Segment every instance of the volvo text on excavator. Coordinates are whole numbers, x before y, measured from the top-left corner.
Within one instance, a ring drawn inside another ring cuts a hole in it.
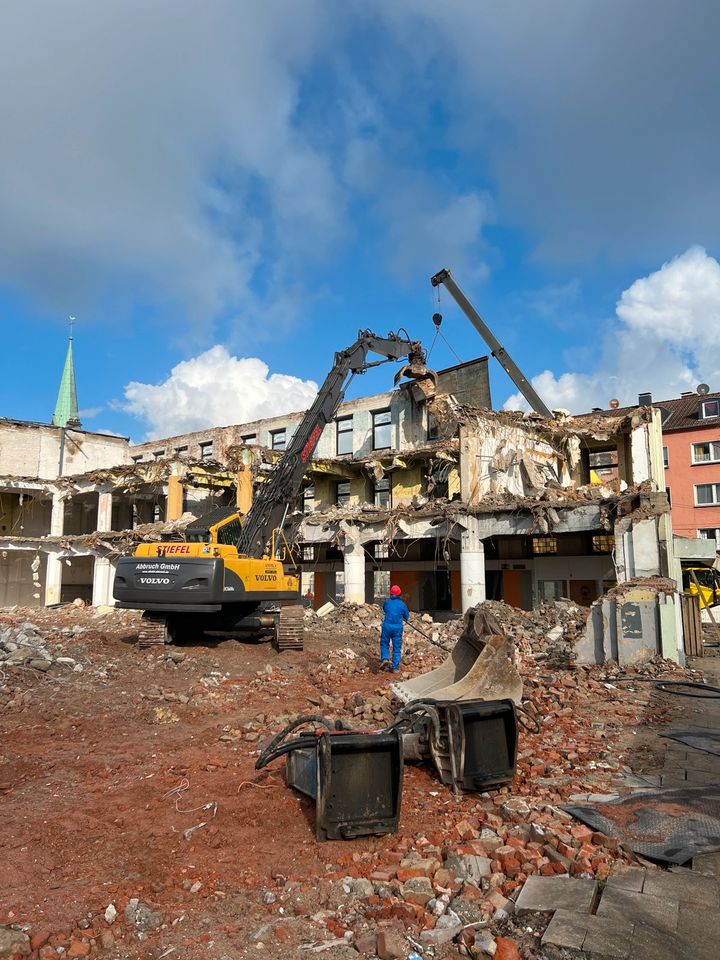
[[[396,373],[395,384],[404,376],[415,382],[423,398],[434,395],[436,375],[425,366],[425,354],[420,343],[390,333],[386,338],[361,330],[354,345],[335,355],[334,364],[283,455],[257,493],[247,514],[225,508],[200,518],[187,527],[184,540],[140,544],[132,556],[119,559],[113,591],[118,607],[144,610],[140,636],[141,643],[162,643],[192,639],[204,633],[234,636],[271,630],[278,649],[303,649],[303,609],[299,602],[299,578],[286,570],[282,562],[290,557],[280,546],[307,468],[325,426],[334,416],[352,376],[384,362],[406,358],[408,362]],[[367,362],[370,351],[386,359]]]

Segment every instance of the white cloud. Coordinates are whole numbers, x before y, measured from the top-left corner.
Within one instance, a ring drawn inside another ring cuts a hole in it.
[[[617,305],[617,321],[598,345],[599,359],[595,369],[589,372],[568,372],[557,375],[547,370],[532,378],[533,385],[547,406],[568,408],[575,412],[587,411],[594,406],[606,408],[611,397],[618,398],[623,405],[636,402],[638,392],[651,392],[655,400],[669,399],[686,390],[693,390],[701,380],[708,382],[712,389],[720,389],[720,263],[696,245],[646,277],[636,280],[621,296]],[[516,392],[505,402],[504,409],[528,409],[525,400]]]
[[[305,258],[328,252],[342,230],[343,198],[327,158],[298,127],[296,116],[302,74],[328,38],[321,0],[246,5],[224,0],[202,5],[188,0],[165,2],[72,0],[62,4],[6,5],[0,39],[0,276],[44,301],[84,307],[88,312],[101,291],[122,304],[125,289],[136,304],[178,305],[199,323],[249,300],[249,286],[261,259],[265,267],[288,260],[299,245]]]
[[[220,344],[191,359],[177,364],[164,381],[158,384],[131,382],[126,386],[123,410],[143,420],[149,426],[147,439],[177,435],[214,426],[248,422],[307,408],[314,399],[318,388],[315,382],[283,374],[270,373],[267,364],[256,358],[240,358],[233,356]]]

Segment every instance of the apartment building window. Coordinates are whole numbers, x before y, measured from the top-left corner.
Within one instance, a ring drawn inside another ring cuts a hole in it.
[[[314,561],[315,557],[315,546],[311,544],[309,545],[304,545],[302,549],[302,559],[305,561]]]
[[[391,410],[385,410],[373,412],[373,449],[389,449],[392,445],[392,437]]]
[[[557,539],[553,537],[534,537],[532,540],[532,548],[534,554],[553,554],[557,553]]]
[[[389,508],[391,505],[391,492],[390,477],[386,477],[375,482],[374,487],[374,506],[382,508]]]
[[[254,434],[242,435],[241,438],[241,442],[246,445],[252,445],[257,444],[257,434],[253,433]]]
[[[275,430],[270,432],[271,440],[271,446],[273,450],[277,450],[284,451],[286,448],[286,428]]]
[[[713,400],[701,401],[701,415],[702,419],[716,418],[720,417],[720,400],[717,399]]]
[[[351,454],[353,450],[353,417],[340,418],[336,422],[336,435],[337,455]]]
[[[163,458],[164,456],[165,451],[164,450],[160,450],[158,451],[154,451],[153,453],[153,457],[155,460],[159,460]]]
[[[389,559],[389,543],[381,543],[379,542],[374,544],[374,557],[377,559]]]
[[[143,459],[142,455],[137,455],[132,457],[132,461],[135,463],[140,463]]]
[[[720,504],[720,483],[695,484],[695,502],[697,506],[714,505]]]
[[[615,539],[613,535],[605,534],[607,535],[597,535],[592,537],[592,550],[596,553],[610,553],[614,550],[615,544]]]
[[[672,507],[671,489],[670,487],[666,487],[666,494],[668,502],[668,506]]]
[[[182,457],[187,456],[188,452],[188,447],[189,446],[185,445],[174,448],[174,452],[177,456]]]
[[[341,481],[336,483],[336,505],[343,507],[349,505],[350,499],[350,481]]]
[[[720,547],[720,528],[701,528],[697,531],[699,539],[715,540],[717,546]]]
[[[668,448],[665,444],[663,447],[663,463],[666,470],[669,466],[669,455]]]
[[[303,491],[303,513],[306,515],[313,513],[315,509],[315,486],[308,486]]]
[[[199,443],[200,454],[200,458],[203,460],[213,459],[213,440]]]
[[[706,442],[692,443],[692,455],[693,463],[715,463],[720,462],[720,441],[710,441]]]
[[[437,420],[433,414],[428,411],[427,416],[427,436],[428,440],[434,440],[438,439],[438,425]]]

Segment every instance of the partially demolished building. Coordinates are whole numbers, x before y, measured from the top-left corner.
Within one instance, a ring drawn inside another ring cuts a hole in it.
[[[439,372],[437,395],[428,401],[408,387],[344,403],[325,430],[308,472],[302,498],[290,514],[294,560],[302,571],[303,590],[318,607],[328,600],[362,602],[384,595],[392,579],[416,610],[460,612],[488,597],[526,608],[565,596],[587,607],[616,584],[644,576],[676,577],[665,485],[659,412],[649,408],[572,418],[559,411],[553,419],[491,410],[486,357]],[[138,541],[179,534],[190,517],[225,504],[244,506],[280,456],[302,414],[290,415],[141,444],[70,428],[6,421],[0,422],[0,603],[51,604],[80,597],[92,603],[111,603],[114,563]],[[609,452],[617,463],[617,475],[603,483],[592,471],[590,462]]]

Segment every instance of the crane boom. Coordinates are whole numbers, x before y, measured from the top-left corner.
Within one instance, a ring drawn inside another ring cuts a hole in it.
[[[355,343],[345,350],[336,353],[333,366],[300,424],[283,456],[274,467],[271,477],[259,490],[244,520],[237,547],[239,553],[247,556],[262,557],[275,530],[282,525],[285,515],[299,492],[305,472],[325,426],[331,420],[342,400],[348,383],[348,375],[359,373],[374,365],[366,362],[368,353],[373,352],[391,361],[407,357],[409,363],[396,375],[395,382],[406,372],[415,379],[434,379],[435,375],[425,367],[425,354],[420,343],[391,334],[384,339],[367,330],[361,330]]]
[[[477,330],[505,371],[526,400],[537,413],[547,417],[552,417],[552,413],[542,400],[509,354],[482,319],[453,278],[448,269],[442,269],[431,278],[431,284],[435,287],[443,284]]]

